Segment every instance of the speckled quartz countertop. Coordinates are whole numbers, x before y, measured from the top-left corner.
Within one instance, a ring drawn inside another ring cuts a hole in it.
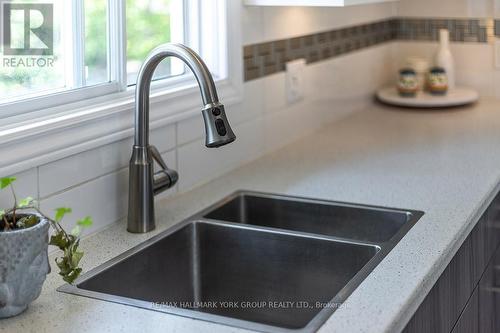
[[[444,111],[409,111],[375,105],[365,111],[355,113],[325,128],[313,137],[306,138],[244,166],[188,193],[157,203],[158,229],[148,235],[134,235],[127,233],[124,221],[84,240],[82,244],[86,254],[83,264],[85,271],[95,267],[177,223],[236,190],[245,189],[358,203],[421,210],[426,213],[422,218],[352,294],[347,300],[344,307],[336,311],[319,332],[396,332],[403,328],[430,289],[456,252],[493,196],[500,181],[500,101],[483,100],[476,106]],[[46,281],[42,294],[24,314],[12,319],[0,321],[0,332],[243,332],[244,330],[196,320],[55,292],[61,281],[54,271]]]

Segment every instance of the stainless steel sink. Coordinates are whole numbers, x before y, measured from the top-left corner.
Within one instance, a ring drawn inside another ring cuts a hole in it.
[[[326,235],[379,243],[388,241],[397,234],[399,230],[420,213],[406,210],[400,210],[369,206],[358,205],[269,194],[255,193],[247,191],[240,191],[225,199],[201,213],[201,217],[218,220],[267,227]]]
[[[187,220],[86,274],[77,280],[76,286],[64,285],[60,291],[133,306],[260,331],[298,331],[311,332],[317,330],[331,314],[335,311],[421,216],[421,212],[346,204],[250,192],[238,192]]]

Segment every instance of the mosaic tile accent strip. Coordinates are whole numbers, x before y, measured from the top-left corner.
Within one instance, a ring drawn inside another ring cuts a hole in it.
[[[416,18],[397,18],[396,37],[399,40],[434,41],[439,40],[439,29],[448,29],[450,32],[450,41],[455,42],[471,42],[484,43],[488,42],[488,27],[493,25],[493,20],[483,19],[450,19]]]
[[[287,62],[304,57],[308,63],[313,63],[393,40],[424,41],[437,41],[439,37],[439,30],[443,28],[450,30],[450,38],[452,42],[463,42],[486,43],[493,34],[500,37],[500,20],[482,19],[393,18],[386,20],[307,35],[298,37],[244,46],[244,74],[245,82],[276,73],[284,71]]]
[[[391,40],[395,38],[395,20],[386,20],[377,22],[308,35],[287,39],[245,46],[244,53],[245,82],[285,70],[285,64],[290,61],[301,58],[305,58],[308,64],[327,59]]]
[[[494,20],[494,34],[496,37],[500,37],[500,20]]]

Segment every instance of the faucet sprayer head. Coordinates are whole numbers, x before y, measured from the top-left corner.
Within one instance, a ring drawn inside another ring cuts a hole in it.
[[[236,139],[236,137],[231,128],[227,119],[223,105],[219,103],[213,104],[208,104],[204,107],[202,111],[203,117],[205,123],[206,139],[206,146],[210,148],[214,148],[223,146],[232,142]]]

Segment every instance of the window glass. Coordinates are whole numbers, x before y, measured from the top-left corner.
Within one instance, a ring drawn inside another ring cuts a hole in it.
[[[110,77],[108,69],[107,57],[108,53],[107,32],[107,1],[101,0],[85,0],[85,76],[87,85],[97,84],[109,81]]]
[[[32,97],[84,87],[109,81],[107,58],[108,51],[107,40],[107,16],[106,1],[101,0],[69,1],[0,1],[1,13],[1,33],[2,47],[0,53],[0,100],[4,102],[24,98]],[[83,8],[77,8],[79,3]]]
[[[61,15],[56,15],[62,12],[62,7],[55,4],[44,8],[37,8],[38,2],[33,2],[32,8],[17,1],[1,2],[1,37],[2,42],[0,76],[0,98],[10,98],[65,87],[65,57],[62,53],[62,26]],[[46,33],[36,35],[29,32],[27,44],[24,31],[32,27],[39,27],[41,23],[48,23],[44,28]],[[53,38],[44,38],[50,30]],[[25,21],[25,12],[29,14],[29,22]]]
[[[135,84],[140,67],[150,51],[160,44],[171,42],[184,42],[183,33],[183,15],[184,10],[183,1],[179,0],[145,0],[141,1],[133,0],[126,0],[127,50],[127,83],[131,85]],[[170,76],[182,74],[184,71],[184,66],[172,58],[167,58],[156,68],[154,79],[162,79]]]

